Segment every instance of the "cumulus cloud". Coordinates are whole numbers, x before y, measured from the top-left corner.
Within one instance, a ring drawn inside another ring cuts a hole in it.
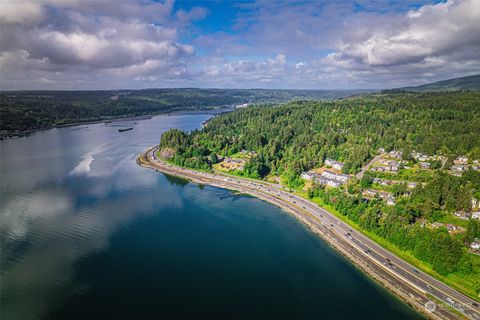
[[[209,61],[202,73],[201,76],[207,78],[213,78],[222,81],[230,81],[234,82],[239,81],[253,81],[268,82],[273,80],[277,76],[281,76],[285,70],[287,62],[285,55],[280,53],[273,58],[268,58],[262,61],[246,60],[239,60],[231,62],[226,62],[220,61],[216,63],[215,61]]]
[[[185,77],[189,71],[184,59],[193,56],[195,51],[191,45],[179,43],[177,31],[179,27],[189,23],[193,20],[203,18],[207,12],[198,8],[187,11],[173,12],[173,2],[134,2],[119,1],[114,3],[102,1],[78,1],[45,0],[36,2],[2,1],[0,13],[1,36],[0,41],[0,60],[1,76],[3,84],[19,81],[30,72],[42,70],[45,76],[37,78],[54,82],[73,75],[89,75],[93,79],[101,74],[107,78],[140,76],[155,73],[159,77]]]
[[[217,19],[209,16],[211,8],[194,7],[186,9],[172,2],[136,1],[117,1],[43,0],[32,2],[0,0],[0,88],[8,89],[54,88],[83,89],[102,88],[183,87],[188,86],[211,87],[330,88],[380,88],[408,85],[479,73],[480,29],[480,0],[451,0],[432,4],[432,0],[408,0],[384,3],[369,0],[336,2],[328,1],[304,2],[264,1],[224,4],[234,8],[232,15],[225,20],[196,24],[201,19]]]
[[[194,44],[211,54],[206,71],[210,81],[220,76],[222,84],[228,83],[229,77],[251,80],[245,86],[251,86],[252,80],[264,87],[305,88],[384,88],[422,83],[471,74],[480,73],[480,60],[477,55],[480,50],[480,2],[475,0],[450,0],[441,3],[420,5],[416,2],[404,1],[383,5],[376,1],[351,2],[347,1],[341,3],[327,2],[288,3],[282,2],[260,2],[245,4],[246,13],[239,15],[235,21],[236,33],[217,32],[199,37]],[[268,57],[279,52],[285,53],[290,59],[280,68],[268,68],[266,61],[240,58],[232,62],[222,63],[224,56],[258,56],[260,52]]]
[[[450,77],[463,74],[469,71],[473,73],[480,71],[480,62],[478,56],[480,47],[480,2],[475,0],[452,0],[434,5],[426,5],[416,10],[412,10],[404,14],[391,17],[387,20],[377,19],[376,27],[372,28],[371,21],[362,28],[361,24],[365,21],[365,17],[352,17],[352,24],[356,28],[356,32],[350,32],[337,47],[335,51],[327,55],[323,62],[328,65],[345,70],[350,70],[352,74],[373,71],[388,74],[394,77],[409,74],[427,78],[432,77]]]
[[[440,58],[465,49],[471,50],[480,49],[480,3],[476,0],[452,1],[425,6],[415,11],[411,11],[392,22],[370,32],[366,32],[364,36],[357,39],[351,39],[342,44],[338,51],[329,56],[335,60],[374,66],[392,65],[421,62],[425,61],[428,67],[433,60],[439,62]]]

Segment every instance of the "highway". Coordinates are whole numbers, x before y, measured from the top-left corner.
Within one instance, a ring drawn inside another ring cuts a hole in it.
[[[246,179],[220,173],[205,173],[178,167],[168,164],[157,158],[156,153],[158,147],[152,147],[137,159],[140,165],[169,174],[184,177],[196,182],[247,193],[278,206],[288,211],[305,223],[353,262],[385,286],[408,302],[418,310],[433,319],[459,319],[461,314],[466,318],[480,320],[480,314],[479,303],[419,270],[379,245],[375,242],[316,204],[308,200],[287,191],[280,185],[261,181]],[[424,304],[431,300],[436,304],[435,310],[426,310]],[[458,314],[454,313],[449,309],[455,309]]]

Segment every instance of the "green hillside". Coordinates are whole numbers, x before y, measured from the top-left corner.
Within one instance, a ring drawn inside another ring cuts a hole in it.
[[[406,87],[393,89],[387,91],[402,91],[421,92],[444,91],[472,90],[480,90],[480,75],[472,75],[474,76],[469,76],[445,80],[422,85],[418,86]]]

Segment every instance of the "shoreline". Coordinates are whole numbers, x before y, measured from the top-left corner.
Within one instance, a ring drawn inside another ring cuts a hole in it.
[[[331,214],[314,203],[300,197],[288,194],[276,185],[261,181],[254,181],[220,173],[211,174],[174,166],[164,162],[156,157],[155,152],[157,146],[149,149],[137,158],[137,163],[141,166],[186,179],[195,183],[204,184],[236,191],[256,197],[280,208],[293,216],[344,256],[351,264],[406,303],[425,316],[431,319],[445,319],[474,318],[480,315],[479,311],[470,304],[470,314],[466,315],[451,307],[440,298],[448,287],[449,294],[459,300],[458,306],[463,310],[467,308],[466,301],[472,300],[453,289],[423,273],[420,277],[416,276],[419,272],[395,256],[386,259],[399,265],[393,268],[392,263],[380,262],[385,256],[385,249],[380,249],[378,244],[373,245],[374,241],[348,228],[353,236],[346,237],[337,231],[345,223]],[[424,304],[432,300],[437,304],[435,311],[429,313]],[[329,215],[327,221],[332,222],[329,227],[320,221],[325,214]],[[382,259],[372,259],[371,256],[378,251],[384,255]],[[360,246],[367,243],[375,253],[369,253]],[[402,277],[402,272],[392,272],[392,268],[402,269],[406,277]],[[416,284],[417,278],[425,281],[421,286]],[[284,193],[291,198],[296,200],[285,201]],[[435,292],[426,291],[424,287],[430,288],[435,287]],[[357,241],[357,236],[360,240],[359,243],[351,243]],[[320,219],[317,212],[322,212]],[[300,207],[298,203],[306,204]],[[346,232],[342,228],[341,232]]]
[[[70,123],[58,125],[53,125],[45,127],[38,128],[26,130],[10,134],[8,133],[5,135],[0,135],[0,141],[4,140],[13,139],[19,138],[27,136],[36,132],[44,131],[52,129],[61,128],[65,128],[74,126],[95,124],[102,123],[107,123],[119,121],[140,120],[147,120],[157,116],[166,115],[179,114],[186,113],[184,114],[194,113],[211,112],[217,110],[227,112],[231,111],[236,109],[226,107],[222,108],[216,107],[207,107],[206,109],[200,110],[188,110],[184,109],[174,110],[143,115],[135,116],[121,116],[117,117],[107,118],[93,120],[78,121]],[[213,117],[206,121],[206,122],[210,121]]]

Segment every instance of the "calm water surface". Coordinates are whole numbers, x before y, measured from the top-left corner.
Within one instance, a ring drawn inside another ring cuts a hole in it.
[[[200,186],[136,166],[135,156],[147,147],[157,143],[162,132],[173,127],[190,130],[198,127],[210,114],[183,114],[156,117],[149,120],[87,125],[38,132],[28,137],[0,142],[1,198],[0,206],[1,228],[1,319],[231,319],[414,319],[420,316],[355,269],[342,257],[288,214],[265,202],[217,188]],[[132,126],[135,130],[119,133],[118,125]]]

